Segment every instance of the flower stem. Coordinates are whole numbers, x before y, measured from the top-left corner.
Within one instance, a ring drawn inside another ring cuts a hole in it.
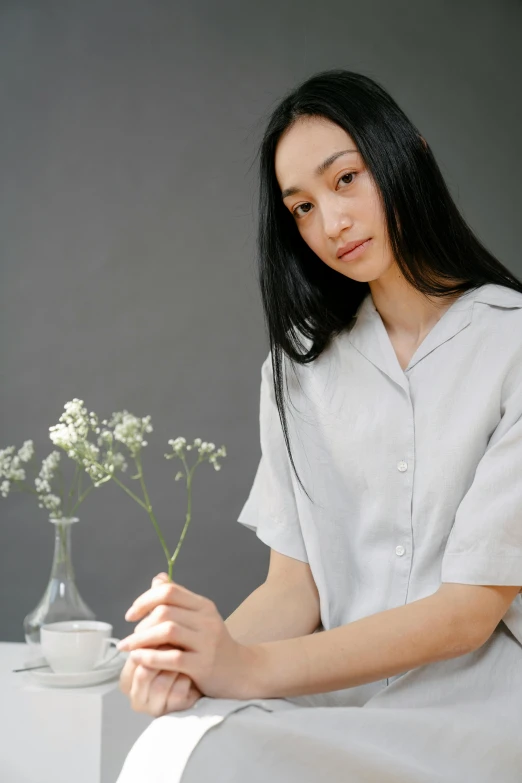
[[[175,551],[169,559],[168,563],[169,567],[168,572],[169,578],[172,582],[172,575],[173,565],[176,559],[186,534],[191,518],[192,490],[192,477],[196,467],[202,460],[198,457],[198,461],[194,464],[193,469],[189,471],[186,461],[182,453],[180,456],[187,471],[187,481],[188,501],[186,517],[186,521],[177,546]]]
[[[58,495],[61,499],[63,508],[65,505],[65,485],[63,472],[58,464],[57,468],[57,472],[59,479],[60,485],[58,489]]]
[[[147,511],[155,528],[157,534],[168,561],[170,554],[156,519],[153,513],[149,497],[145,486],[141,464],[139,457],[135,457],[135,460],[142,488],[144,494],[145,502],[134,493],[112,473],[112,480],[119,486],[136,502]]]
[[[147,505],[146,507],[159,539],[167,559],[170,565],[170,553],[158,523],[153,513],[152,508],[145,484],[142,469],[141,461],[139,454],[134,457],[138,471],[141,487],[142,485],[143,494]]]
[[[79,505],[81,501],[80,496],[81,498],[81,487],[83,474],[82,470],[79,475],[78,481],[77,490],[78,501],[74,508],[76,508],[78,504]],[[91,488],[94,488],[93,484]],[[82,496],[85,497],[86,495]]]
[[[18,491],[26,491],[32,494],[38,495],[39,493],[35,488],[21,480],[17,479],[11,479],[14,486]]]
[[[71,503],[71,500],[74,494],[80,469],[80,466],[76,462],[75,472],[72,484],[66,500],[66,516],[72,516],[72,512],[68,511]]]
[[[60,546],[58,556],[58,562],[65,562],[66,544],[66,531],[63,524],[57,524],[58,529],[60,542]]]
[[[112,479],[118,485],[143,508],[148,511],[147,505],[124,484],[113,474]]]
[[[68,516],[73,516],[75,511],[92,489],[94,489],[94,485],[93,484],[89,487],[88,487],[86,491],[80,496],[79,497],[76,503]]]

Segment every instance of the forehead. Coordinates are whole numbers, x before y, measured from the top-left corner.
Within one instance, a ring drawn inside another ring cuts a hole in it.
[[[348,149],[358,149],[351,136],[340,126],[326,118],[318,117],[302,117],[295,121],[293,125],[284,132],[276,147],[274,163],[276,176],[281,189],[293,186],[298,180],[303,182],[305,177],[312,177],[315,170],[328,156],[337,151]]]

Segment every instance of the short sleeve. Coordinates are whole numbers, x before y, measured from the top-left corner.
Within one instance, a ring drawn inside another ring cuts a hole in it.
[[[303,539],[291,476],[291,465],[287,451],[274,393],[271,352],[261,367],[260,409],[259,417],[261,456],[249,495],[241,511],[237,521],[255,532],[258,538],[273,549],[292,558],[308,562],[305,544]]]
[[[517,367],[518,380],[513,384],[501,410],[501,418],[489,440],[487,448],[477,467],[472,484],[458,507],[452,529],[447,542],[441,566],[441,582],[522,586],[522,374]]]

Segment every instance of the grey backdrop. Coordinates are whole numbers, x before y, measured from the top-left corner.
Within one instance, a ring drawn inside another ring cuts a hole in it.
[[[33,438],[40,461],[53,448],[47,428],[57,422],[66,401],[78,396],[103,417],[124,407],[139,416],[151,414],[154,430],[144,451],[145,476],[154,507],[173,549],[183,526],[186,498],[184,483],[172,479],[179,463],[162,458],[169,437],[204,438],[229,449],[220,473],[204,463],[195,474],[192,521],[173,576],[194,592],[212,597],[225,617],[265,578],[270,550],[235,520],[249,492],[260,455],[258,420],[260,367],[268,351],[255,268],[258,143],[269,111],[288,89],[319,70],[338,66],[360,71],[382,82],[429,140],[462,212],[481,239],[513,271],[521,275],[520,228],[522,168],[520,150],[522,5],[515,0],[424,2],[379,0],[337,1],[194,2],[30,2],[0,2],[0,81],[1,413],[0,448]],[[73,530],[73,550],[79,590],[100,618],[113,622],[116,635],[128,633],[124,610],[166,564],[148,515],[113,483],[92,493],[79,510],[80,522]],[[50,573],[54,530],[30,495],[16,494],[0,500],[0,640],[23,641],[22,620],[40,598]]]

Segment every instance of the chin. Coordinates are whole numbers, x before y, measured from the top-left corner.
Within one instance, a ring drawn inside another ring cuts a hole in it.
[[[351,265],[347,265],[339,271],[346,277],[362,283],[366,282],[368,283],[379,279],[387,270],[378,267],[376,263],[372,263],[371,259],[361,260],[359,264],[355,262]]]

